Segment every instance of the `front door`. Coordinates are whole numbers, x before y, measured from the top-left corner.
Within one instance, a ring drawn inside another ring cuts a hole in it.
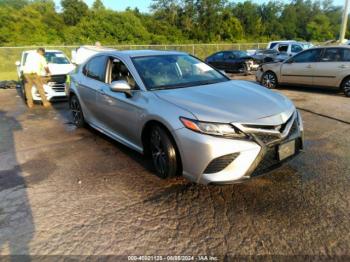
[[[307,50],[302,52],[287,60],[282,64],[281,68],[281,72],[280,83],[296,84],[307,85],[312,85],[313,81],[313,76],[315,72],[315,67],[319,60],[321,49],[313,49]]]
[[[142,105],[146,102],[142,95],[143,91],[139,90],[134,78],[124,63],[119,58],[113,57],[109,57],[109,65],[107,73],[108,83],[98,91],[97,103],[99,106],[99,113],[105,127],[106,127],[115,134],[122,140],[126,140],[137,146],[141,147],[139,139],[139,123],[143,114],[143,109]],[[123,80],[128,82],[132,89],[132,96],[130,97],[123,93],[111,91],[110,86],[111,82]]]

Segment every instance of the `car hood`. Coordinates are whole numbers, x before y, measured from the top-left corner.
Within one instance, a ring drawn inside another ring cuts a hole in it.
[[[192,113],[198,120],[212,122],[230,123],[235,122],[241,123],[270,124],[280,124],[286,121],[295,110],[293,103],[283,95],[251,82],[238,80],[231,80],[231,81],[208,85],[190,87],[177,89],[161,90],[155,92],[158,97]]]
[[[50,71],[52,75],[63,75],[68,74],[74,70],[75,68],[76,67],[72,64],[55,64],[49,63],[48,66]]]

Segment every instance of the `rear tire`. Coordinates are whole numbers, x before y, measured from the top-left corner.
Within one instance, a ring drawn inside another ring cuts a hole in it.
[[[343,91],[346,97],[350,97],[350,77],[347,77],[347,79],[346,77],[342,83],[341,88]]]
[[[157,176],[164,179],[167,178],[174,177],[177,175],[178,167],[178,161],[179,157],[178,157],[176,148],[172,140],[166,131],[162,127],[158,126],[154,126],[150,133],[150,151],[152,159],[153,165],[155,169]]]
[[[268,71],[263,73],[261,81],[261,84],[267,88],[272,89],[276,88],[278,87],[278,83],[277,76],[272,71]]]
[[[73,122],[78,128],[86,126],[85,125],[85,121],[82,109],[79,101],[76,95],[72,95],[69,100],[69,104],[71,112],[72,112]]]

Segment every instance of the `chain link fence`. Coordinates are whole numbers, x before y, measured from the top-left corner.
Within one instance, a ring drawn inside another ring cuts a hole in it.
[[[113,48],[120,50],[136,50],[141,49],[164,50],[174,50],[186,52],[196,56],[203,59],[211,54],[221,50],[239,50],[262,49],[267,47],[267,43],[241,43],[237,44],[198,44],[168,45],[121,45],[107,46]],[[39,46],[26,46],[22,47],[0,47],[0,80],[16,80],[17,78],[16,66],[15,63],[20,60],[22,52],[28,50],[37,49]],[[54,50],[58,50],[62,51],[69,57],[71,57],[71,51],[80,46],[43,46],[44,48]]]

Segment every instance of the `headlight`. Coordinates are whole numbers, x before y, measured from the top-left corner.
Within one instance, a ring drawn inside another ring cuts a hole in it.
[[[182,122],[185,127],[193,131],[205,134],[219,136],[232,137],[243,138],[247,136],[239,130],[235,128],[235,127],[229,124],[214,123],[208,122],[203,122],[182,117],[180,117],[180,121]]]

